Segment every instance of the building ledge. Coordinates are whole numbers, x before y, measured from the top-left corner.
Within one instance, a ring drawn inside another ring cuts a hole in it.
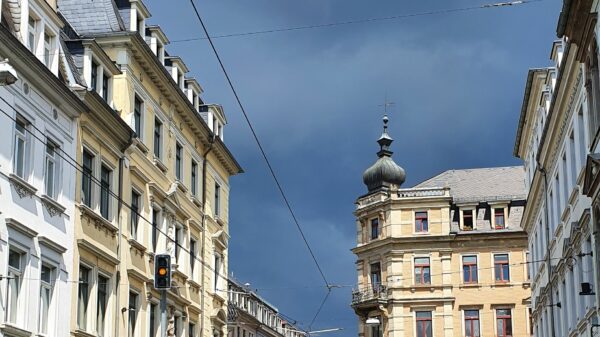
[[[30,330],[23,329],[11,323],[6,322],[1,325],[0,326],[0,330],[5,334],[3,335],[8,335],[18,337],[30,337],[32,336],[32,332],[28,331]]]
[[[35,238],[38,234],[38,232],[28,227],[19,221],[13,218],[6,218],[5,220],[6,226],[11,228],[30,238]]]
[[[16,175],[11,173],[10,175],[9,173],[8,179],[15,189],[20,198],[27,197],[25,196],[31,197],[37,193],[37,189],[32,185],[20,177]]]
[[[144,252],[146,251],[146,247],[135,239],[133,238],[128,239],[128,241],[131,248],[135,249],[138,252],[143,256]]]
[[[102,228],[106,230],[111,233],[113,237],[115,236],[118,231],[118,227],[117,227],[108,220],[103,217],[87,206],[83,204],[79,204],[78,206],[81,212],[81,217],[85,216],[93,220],[96,227]]]
[[[160,158],[155,155],[153,157],[153,161],[154,165],[160,169],[163,173],[167,171],[167,166],[162,162]]]
[[[97,337],[93,334],[89,333],[86,331],[82,330],[78,328],[76,329],[71,331],[72,335],[76,337]]]
[[[48,195],[44,194],[40,198],[47,210],[49,215],[52,217],[61,215],[65,212],[66,208]]]
[[[133,138],[133,145],[141,151],[142,153],[147,154],[149,151],[149,149],[143,142],[139,137]]]

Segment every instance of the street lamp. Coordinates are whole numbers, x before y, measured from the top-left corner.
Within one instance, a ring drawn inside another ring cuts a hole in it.
[[[18,80],[18,77],[15,69],[9,64],[8,59],[4,59],[6,60],[0,61],[0,86],[5,86],[10,85],[14,83]]]

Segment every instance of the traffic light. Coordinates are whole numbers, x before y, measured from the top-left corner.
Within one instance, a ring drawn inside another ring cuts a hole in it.
[[[171,285],[171,256],[168,254],[156,254],[155,259],[154,285],[155,289],[170,289]]]

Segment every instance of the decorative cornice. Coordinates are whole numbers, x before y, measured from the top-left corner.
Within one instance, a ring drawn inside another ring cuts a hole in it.
[[[6,218],[5,220],[7,227],[9,227],[17,231],[30,238],[35,238],[38,234],[38,232],[28,227],[19,221],[13,218]]]
[[[26,181],[20,177],[16,175],[11,173],[8,177],[11,184],[15,189],[20,198],[29,197],[33,197],[37,193],[37,189]]]
[[[44,194],[45,195],[42,195],[40,199],[42,203],[46,208],[48,212],[48,214],[52,217],[59,215],[59,216],[63,214],[65,212],[66,208],[56,201],[50,197]]]
[[[52,250],[61,254],[64,254],[67,250],[68,249],[59,244],[53,241],[45,236],[39,236],[38,239],[39,244],[47,247]]]

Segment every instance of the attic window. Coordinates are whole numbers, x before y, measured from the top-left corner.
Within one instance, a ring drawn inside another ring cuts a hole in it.
[[[494,213],[495,229],[505,229],[505,217],[504,208],[494,208]]]
[[[474,230],[473,229],[473,210],[464,210],[463,213],[463,230],[468,231]]]

